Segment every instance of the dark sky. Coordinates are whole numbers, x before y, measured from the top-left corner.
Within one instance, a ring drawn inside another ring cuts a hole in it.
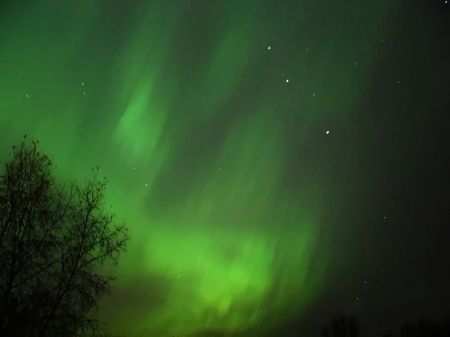
[[[437,319],[450,315],[449,190],[450,141],[450,4],[440,1],[226,0],[133,0],[37,0],[16,2],[4,0],[0,6],[0,121],[1,157],[26,134],[37,140],[67,178],[83,179],[97,163],[111,182],[106,200],[130,229],[132,238],[128,253],[112,272],[118,276],[112,295],[102,302],[101,312],[114,336],[221,336],[232,331],[244,331],[246,336],[318,336],[318,329],[336,313],[356,314],[367,337],[375,336],[421,317]]]

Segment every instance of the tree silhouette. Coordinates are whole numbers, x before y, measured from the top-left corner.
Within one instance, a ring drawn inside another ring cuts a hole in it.
[[[320,331],[322,337],[359,337],[360,328],[354,316],[347,317],[346,315],[340,314],[341,315],[336,315],[331,319],[330,326],[324,325]]]
[[[13,157],[6,163],[4,172],[0,176],[0,336],[32,336],[41,337],[74,336],[79,333],[100,334],[103,325],[96,317],[99,297],[110,293],[110,283],[114,278],[98,274],[102,264],[110,262],[117,266],[120,253],[125,252],[128,239],[127,227],[115,225],[114,216],[104,210],[103,197],[107,182],[106,178],[98,179],[98,169],[93,171],[93,179],[87,180],[85,186],[81,187],[69,180],[66,184],[58,184],[53,174],[53,166],[48,157],[39,153],[37,149],[38,141],[26,145],[25,140],[19,148],[13,147]]]
[[[320,331],[320,335],[323,337],[331,337],[331,335],[329,327],[325,324],[324,324]]]
[[[417,324],[408,323],[404,323],[399,329],[398,334],[389,333],[384,335],[384,337],[444,337],[450,336],[450,320],[445,320],[441,322],[437,321],[433,321],[425,319],[420,319]]]

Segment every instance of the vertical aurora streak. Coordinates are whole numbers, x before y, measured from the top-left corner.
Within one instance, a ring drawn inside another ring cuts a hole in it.
[[[122,259],[114,292],[103,304],[102,313],[115,334],[131,336],[149,332],[167,336],[199,333],[207,330],[244,331],[258,326],[264,329],[304,310],[320,290],[330,258],[326,252],[316,250],[323,231],[322,214],[331,200],[321,182],[322,169],[320,160],[312,168],[308,154],[300,159],[308,169],[299,168],[297,174],[303,177],[303,189],[287,186],[285,173],[298,149],[307,147],[310,138],[325,137],[324,120],[330,116],[341,125],[350,120],[362,86],[367,79],[376,47],[366,43],[364,47],[344,50],[338,41],[349,36],[363,44],[365,37],[346,27],[312,41],[311,31],[317,24],[272,19],[273,8],[261,1],[225,1],[209,3],[159,0],[129,5],[113,5],[105,1],[70,1],[64,4],[56,1],[35,1],[32,5],[12,7],[0,25],[0,126],[3,144],[15,143],[24,134],[37,138],[65,175],[81,179],[98,163],[111,182],[107,200],[130,227],[132,239],[127,256]],[[292,40],[288,33],[293,29],[304,30],[304,41]],[[356,72],[352,58],[366,60],[365,70]],[[313,8],[304,7],[304,17],[314,21]],[[283,44],[293,44],[292,51],[283,50]],[[339,23],[327,22],[328,32]],[[376,17],[371,25],[379,24]]]

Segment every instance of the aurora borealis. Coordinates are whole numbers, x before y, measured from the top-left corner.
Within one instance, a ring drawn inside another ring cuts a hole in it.
[[[366,102],[377,102],[373,88],[381,58],[399,42],[392,39],[392,23],[402,6],[386,0],[368,4],[355,1],[338,2],[241,0],[217,1],[158,0],[138,1],[37,0],[0,6],[0,104],[1,158],[25,134],[40,141],[41,147],[58,165],[62,176],[82,180],[96,164],[110,180],[106,202],[130,229],[131,240],[127,254],[121,259],[112,295],[102,302],[101,313],[113,336],[189,336],[237,332],[257,336],[308,312],[344,277],[351,265],[367,265],[361,257],[372,254],[357,252],[365,235],[378,239],[386,230],[365,223],[365,210],[378,208],[380,214],[371,213],[372,221],[384,221],[387,212],[368,193],[382,194],[380,180],[392,165],[369,144],[386,138],[360,125],[376,119],[383,126],[385,115]],[[362,285],[371,275],[367,270],[346,281],[342,311],[364,312],[355,282]],[[386,92],[396,92],[406,80],[393,70],[396,77]],[[381,257],[374,260],[373,275],[380,272]],[[406,138],[392,144],[397,149],[409,142]],[[371,253],[380,250],[370,243]]]

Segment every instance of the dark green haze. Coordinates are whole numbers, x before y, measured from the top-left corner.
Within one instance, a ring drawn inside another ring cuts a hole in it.
[[[140,335],[165,336],[193,334],[208,330],[243,331],[265,330],[305,311],[320,293],[336,253],[326,240],[333,233],[332,224],[324,222],[324,215],[339,207],[338,182],[330,189],[328,158],[334,143],[352,120],[370,82],[381,39],[385,1],[376,4],[331,2],[319,5],[307,2],[240,0],[214,1],[132,1],[43,0],[18,3],[4,8],[0,15],[0,125],[3,159],[11,144],[16,144],[24,134],[40,141],[42,150],[50,155],[64,177],[83,179],[97,163],[110,181],[106,204],[111,204],[119,219],[127,222],[132,236],[128,254],[122,258],[112,296],[102,303],[101,317],[107,321],[113,334],[128,336]],[[357,153],[350,149],[340,157],[340,166],[358,167]]]

